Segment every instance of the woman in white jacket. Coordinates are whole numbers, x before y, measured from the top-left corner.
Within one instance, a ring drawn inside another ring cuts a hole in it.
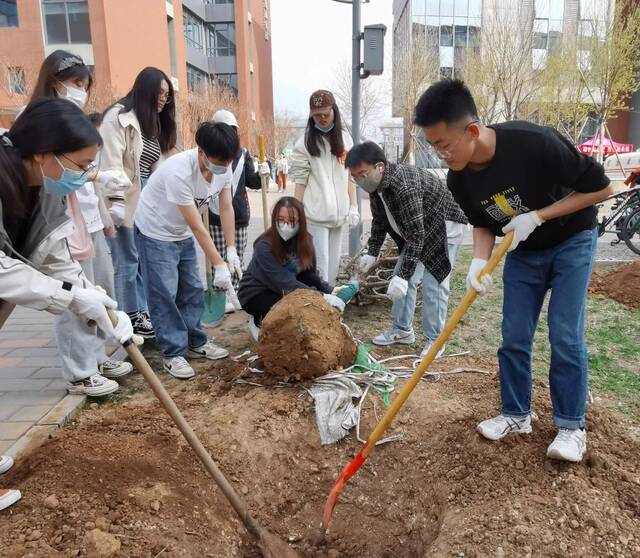
[[[116,237],[109,239],[112,254],[116,295],[120,308],[126,312],[132,320],[135,332],[143,337],[150,338],[155,335],[148,313],[133,225],[133,218],[141,191],[153,170],[165,156],[175,150],[176,140],[176,130],[174,92],[172,84],[166,74],[157,68],[147,67],[139,73],[130,92],[122,99],[106,111],[100,130],[104,143],[100,160],[100,170],[119,176],[128,186],[123,189],[115,180],[105,186],[105,194],[109,198],[110,212],[117,229]]]
[[[303,203],[308,223],[308,228],[313,237],[313,242],[317,260],[317,268],[321,278],[334,285],[340,262],[343,225],[348,222],[351,227],[357,226],[360,220],[357,206],[355,185],[350,179],[344,163],[348,149],[352,146],[351,138],[342,128],[340,113],[332,93],[325,90],[320,90],[313,93],[310,98],[310,113],[305,133],[296,143],[290,162],[289,174],[295,185],[295,197]]]

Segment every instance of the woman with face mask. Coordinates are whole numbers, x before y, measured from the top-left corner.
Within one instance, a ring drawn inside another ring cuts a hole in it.
[[[320,90],[313,93],[310,98],[310,113],[304,137],[297,141],[289,164],[289,175],[295,186],[295,197],[303,203],[309,224],[309,231],[312,236],[317,258],[318,272],[324,280],[330,283],[335,282],[340,262],[343,227],[347,222],[351,228],[357,226],[360,220],[357,204],[355,185],[350,179],[344,163],[348,149],[352,146],[351,138],[342,129],[340,113],[332,93],[325,90]]]
[[[57,97],[65,99],[84,109],[93,85],[93,75],[90,68],[85,65],[81,57],[64,50],[56,50],[43,61],[31,98],[32,101],[40,97]]]
[[[117,235],[109,240],[113,261],[116,296],[120,308],[129,314],[132,320],[135,332],[144,338],[153,338],[155,334],[148,312],[134,232],[133,218],[141,191],[152,172],[166,156],[175,152],[176,138],[175,103],[173,86],[167,75],[157,68],[147,67],[139,73],[130,92],[106,111],[100,130],[104,143],[100,159],[100,171],[109,171],[117,179],[105,185],[105,193],[109,199],[110,212],[117,230]]]
[[[0,138],[0,298],[7,302],[53,313],[66,320],[69,309],[77,323],[72,326],[88,337],[96,337],[96,326],[108,335],[115,335],[104,306],[115,309],[115,301],[95,289],[76,261],[70,257],[67,239],[74,228],[67,212],[67,196],[81,187],[95,170],[97,153],[102,141],[96,129],[79,108],[64,100],[40,98],[30,103],[8,132]],[[100,375],[94,359],[93,366],[72,369],[62,368],[70,392],[96,396],[108,395],[118,389],[117,383]],[[131,324],[126,314],[119,312],[115,336],[122,341],[131,337]],[[67,334],[66,338],[58,337],[58,343],[77,344],[81,342]],[[60,347],[61,355],[66,349]]]
[[[100,184],[114,180],[114,176],[106,171],[89,177],[89,181],[68,196],[68,213],[73,222],[75,231],[68,237],[69,250],[74,259],[80,263],[86,276],[104,289],[110,297],[114,297],[113,268],[104,233],[113,231],[113,225],[101,194]],[[98,337],[84,334],[83,329],[75,330],[78,322],[68,313],[56,321],[56,334],[62,367],[67,377],[75,377],[78,371],[94,369],[108,378],[120,378],[134,369],[130,363],[108,358],[106,351],[106,337],[99,332]],[[31,99],[46,97],[65,99],[83,110],[93,85],[93,74],[80,57],[64,50],[56,50],[43,61]]]
[[[240,283],[238,297],[243,309],[250,315],[249,326],[253,338],[257,340],[262,319],[269,311],[285,294],[298,289],[310,289],[320,291],[328,302],[340,311],[344,311],[344,302],[332,293],[334,288],[321,278],[316,268],[316,257],[311,236],[308,230],[304,207],[296,198],[286,196],[277,201],[273,209],[271,219],[272,226],[255,241],[253,257]]]

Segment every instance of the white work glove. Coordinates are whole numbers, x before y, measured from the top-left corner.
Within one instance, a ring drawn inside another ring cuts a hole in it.
[[[229,268],[231,275],[236,274],[240,278],[242,278],[243,271],[240,259],[234,246],[228,246],[227,249],[227,264]]]
[[[69,310],[80,317],[84,318],[87,322],[92,321],[96,322],[97,327],[110,336],[113,336],[114,330],[107,313],[107,308],[116,309],[117,303],[107,295],[95,289],[88,289],[74,286],[71,291],[73,298],[69,306]]]
[[[348,213],[347,220],[350,228],[355,228],[360,222],[360,215],[356,206],[351,206]]]
[[[130,179],[120,171],[114,171],[104,170],[97,173],[95,180],[101,187],[113,191],[125,191],[132,187],[132,183]]]
[[[508,251],[512,251],[518,246],[520,242],[525,241],[537,227],[544,223],[536,211],[532,211],[514,217],[502,230],[505,234],[510,231],[514,230],[514,236]]]
[[[336,296],[332,294],[323,294],[325,301],[329,303],[333,307],[342,313],[345,308],[345,303],[341,299]]]
[[[125,312],[121,311],[117,311],[116,314],[118,320],[116,324],[113,328],[113,336],[120,344],[124,344],[127,341],[133,337],[133,327],[131,321],[129,317]]]
[[[393,276],[389,284],[387,291],[387,296],[394,302],[406,296],[408,289],[408,281],[398,276]]]
[[[272,174],[269,166],[268,163],[264,162],[265,163],[259,163],[258,168],[258,174],[262,176],[268,175]]]
[[[367,273],[373,266],[376,263],[377,259],[376,257],[368,254],[365,254],[360,257],[359,265],[358,265],[360,273]]]
[[[113,222],[113,225],[117,228],[123,225],[125,214],[125,206],[124,201],[113,201],[111,206],[108,211],[111,218]]]
[[[215,269],[213,284],[216,288],[227,291],[232,286],[231,275],[229,269],[226,265],[220,265],[218,266],[214,266],[214,271]]]
[[[483,275],[479,281],[478,276],[488,261],[480,258],[473,258],[470,265],[467,276],[467,288],[473,288],[480,295],[484,294],[491,286],[493,281],[491,275],[487,274]]]

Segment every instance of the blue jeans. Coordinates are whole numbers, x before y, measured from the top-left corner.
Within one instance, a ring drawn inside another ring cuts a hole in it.
[[[498,352],[500,375],[502,414],[509,416],[525,416],[530,413],[532,385],[531,358],[533,337],[546,293],[551,290],[548,312],[549,339],[551,347],[549,382],[555,425],[561,428],[577,429],[584,426],[588,384],[588,357],[584,331],[585,307],[587,289],[592,270],[597,242],[597,229],[579,232],[554,248],[536,251],[515,250],[507,256],[503,272],[504,290],[502,333],[503,343]]]
[[[155,330],[156,340],[162,351],[164,357],[185,356],[188,347],[199,348],[207,342],[207,336],[201,325],[201,319],[204,309],[204,292],[202,283],[199,277],[197,255],[193,238],[172,242],[155,240],[145,236],[138,231],[137,237],[150,315]]]
[[[114,287],[119,309],[129,313],[147,310],[147,305],[135,235],[134,228],[119,226],[115,237],[107,239],[111,253],[114,272]]]
[[[413,275],[409,281],[408,291],[405,297],[394,302],[392,308],[392,328],[407,331],[412,331],[416,302],[418,285],[422,282],[423,290],[423,333],[426,343],[433,342],[438,337],[446,322],[448,302],[450,287],[450,274],[440,284],[425,268],[423,264],[419,262]],[[460,248],[460,244],[448,244],[448,253],[452,268]],[[393,274],[397,274],[401,266],[403,255],[401,253]]]

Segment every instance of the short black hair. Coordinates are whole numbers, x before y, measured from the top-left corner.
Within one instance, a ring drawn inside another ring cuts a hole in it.
[[[442,79],[429,87],[421,96],[415,108],[414,122],[417,126],[426,127],[442,122],[449,124],[455,123],[466,117],[478,118],[476,105],[469,89],[462,80]]]
[[[222,160],[233,160],[240,148],[238,135],[236,129],[224,123],[216,123],[208,121],[201,124],[198,128],[195,137],[196,143],[205,153],[209,157],[213,157]]]
[[[374,165],[381,162],[386,165],[387,161],[383,150],[379,145],[371,141],[367,141],[354,146],[348,153],[345,162],[345,167],[350,168],[354,167],[362,163],[366,163]]]

